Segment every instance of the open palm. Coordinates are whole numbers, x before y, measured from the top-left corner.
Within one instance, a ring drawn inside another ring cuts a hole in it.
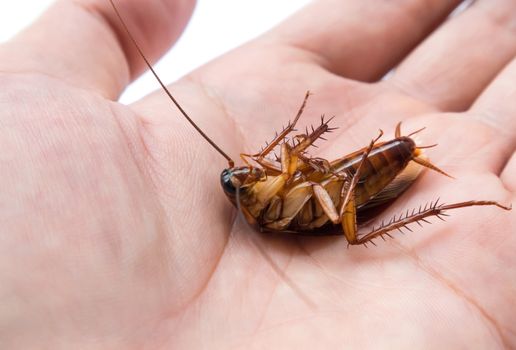
[[[106,1],[59,1],[43,18],[1,49],[0,190],[0,296],[0,345],[23,348],[69,346],[123,348],[359,348],[516,347],[516,219],[514,213],[491,207],[476,207],[450,212],[449,222],[423,226],[370,248],[347,247],[344,237],[305,238],[256,234],[241,221],[219,187],[219,174],[227,163],[187,124],[161,90],[128,107],[113,102],[128,82],[145,68]],[[456,177],[456,181],[428,171],[383,214],[387,218],[439,198],[446,203],[474,199],[496,200],[506,204],[515,202],[516,180],[516,68],[515,1],[481,1],[433,31],[460,1],[405,0],[397,2],[320,0],[314,3],[274,30],[183,78],[170,88],[185,109],[222,148],[236,159],[238,152],[255,151],[295,114],[306,90],[314,92],[299,124],[317,123],[320,114],[335,115],[337,130],[316,152],[330,160],[365,146],[382,128],[390,138],[396,123],[402,121],[404,134],[426,125],[427,129],[418,135],[420,144],[440,143],[427,152],[434,163]],[[194,5],[187,1],[149,1],[144,9],[137,8],[138,1],[119,1],[123,16],[149,56],[156,58],[180,33]],[[389,79],[378,80],[401,61]]]

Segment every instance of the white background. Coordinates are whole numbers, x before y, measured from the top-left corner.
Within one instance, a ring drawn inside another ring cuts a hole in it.
[[[158,73],[165,82],[172,82],[200,65],[266,31],[311,1],[309,0],[198,0],[193,16],[184,34],[172,50],[168,52],[156,66]],[[54,0],[25,0],[7,1],[0,1],[0,42],[6,41],[38,17],[41,12],[51,4]],[[129,103],[158,88],[157,84],[149,74],[145,74],[128,88],[120,100],[125,103]],[[142,6],[146,1],[142,0]]]

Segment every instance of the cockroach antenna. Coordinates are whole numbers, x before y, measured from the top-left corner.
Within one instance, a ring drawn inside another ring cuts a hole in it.
[[[213,141],[199,128],[177,101],[173,96],[159,77],[151,64],[143,53],[140,47],[131,33],[128,28],[125,22],[119,12],[113,0],[109,0],[115,12],[125,31],[126,32],[136,48],[139,54],[142,58],[158,82],[171,100],[185,118],[210,145],[218,152],[228,161],[229,167],[234,167],[234,161]]]

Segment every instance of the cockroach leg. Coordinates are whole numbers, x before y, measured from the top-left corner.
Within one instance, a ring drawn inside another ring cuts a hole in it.
[[[245,155],[255,159],[260,159],[264,157],[268,154],[283,140],[284,140],[289,133],[295,130],[295,126],[299,119],[302,114],[305,107],[308,99],[310,95],[310,91],[307,91],[305,95],[304,99],[293,121],[288,123],[287,127],[284,128],[273,140],[273,141],[264,147],[263,150],[256,154],[252,155]]]
[[[341,224],[345,237],[349,244],[354,244],[357,240],[358,229],[357,222],[357,210],[355,200],[355,193],[353,189],[349,194],[349,198],[346,204],[340,208],[344,208],[340,216],[341,220]]]
[[[283,143],[281,146],[281,173],[277,176],[268,181],[263,182],[260,186],[256,187],[257,192],[256,193],[257,204],[254,209],[256,212],[265,208],[269,204],[270,200],[280,192],[287,185],[288,181],[292,179],[295,172],[296,172],[297,158],[291,156],[289,144]]]
[[[279,162],[266,158],[262,158],[256,159],[252,158],[252,156],[248,154],[240,153],[240,157],[247,167],[252,167],[251,162],[250,164],[249,159],[251,159],[267,170],[271,172],[269,175],[277,175],[281,174],[281,165]]]
[[[341,192],[341,198],[339,216],[344,234],[349,244],[356,244],[357,240],[357,234],[358,230],[356,214],[355,189],[360,177],[361,170],[368,156],[373,148],[375,143],[380,139],[383,134],[383,130],[380,130],[379,134],[376,138],[372,140],[367,148],[364,152],[357,169],[350,182],[344,182]]]
[[[396,125],[395,132],[395,138],[400,138],[401,136],[401,126],[402,122],[401,121]]]
[[[280,217],[275,221],[265,224],[265,228],[275,231],[281,231],[285,232],[292,221],[300,212],[313,195],[313,191],[311,183],[305,182],[291,188],[287,193],[281,196],[283,202]]]
[[[496,206],[505,210],[511,210],[512,206],[505,206],[495,201],[469,201],[456,203],[447,205],[443,204],[438,204],[438,200],[423,209],[414,210],[409,214],[401,215],[399,218],[393,217],[386,225],[383,221],[379,227],[359,238],[353,241],[349,241],[349,244],[355,245],[367,243],[376,238],[385,235],[390,236],[388,232],[395,230],[401,230],[402,228],[406,228],[410,231],[407,225],[413,223],[428,222],[425,218],[435,216],[441,219],[443,218],[440,216],[447,216],[446,211],[454,209],[475,206]]]
[[[295,136],[302,141],[293,146],[292,153],[296,155],[303,152],[325,133],[338,129],[329,127],[329,122],[331,122],[334,117],[330,118],[325,121],[324,114],[321,118],[321,124],[316,128],[312,128],[312,132],[308,134],[303,134]]]
[[[339,214],[329,194],[323,186],[318,183],[312,183],[312,188],[314,196],[321,207],[323,211],[334,224],[339,224],[340,220]]]
[[[281,172],[278,166],[270,160],[265,158],[282,140],[284,140],[289,133],[295,130],[295,126],[301,115],[306,105],[308,98],[310,95],[310,91],[307,91],[304,98],[303,102],[300,107],[293,122],[289,122],[287,126],[274,138],[272,142],[266,145],[260,152],[255,154],[251,154],[241,153],[240,157],[244,163],[248,166],[250,166],[249,159],[253,160],[264,167],[275,172]]]
[[[360,178],[361,174],[361,170],[366,160],[374,146],[375,143],[381,138],[383,134],[383,130],[379,130],[379,134],[376,138],[371,141],[368,147],[364,152],[357,169],[351,180],[349,186],[343,186],[341,192],[341,204],[339,212],[339,216],[342,217],[353,192],[354,192],[356,186]]]
[[[290,152],[290,146],[286,143],[281,144],[280,158],[282,173],[287,174],[288,174],[289,177],[294,174],[297,168],[297,158],[293,159],[292,158]]]
[[[250,158],[251,156],[247,154],[241,153],[240,156],[241,160],[247,165],[245,166],[251,166],[251,165],[247,158]]]
[[[310,157],[305,154],[301,153],[299,154],[298,155],[299,159],[308,166],[315,170],[325,174],[329,173],[331,169],[331,165],[329,161],[323,158],[315,157]]]
[[[264,168],[270,171],[271,171],[270,175],[278,175],[282,173],[281,165],[280,163],[266,158],[262,158],[258,160],[255,161],[259,164]]]

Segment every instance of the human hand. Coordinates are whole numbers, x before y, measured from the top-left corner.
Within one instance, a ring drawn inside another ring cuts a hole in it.
[[[113,102],[131,79],[145,67],[122,31],[107,1],[77,2],[59,2],[45,17],[0,50],[1,78],[1,221],[0,261],[1,285],[0,342],[4,347],[217,348],[340,348],[344,347],[423,348],[476,346],[483,348],[515,346],[516,241],[514,213],[484,206],[455,211],[446,223],[436,222],[379,244],[378,248],[350,247],[342,237],[318,238],[279,237],[255,234],[239,221],[219,186],[219,175],[226,162],[184,121],[161,90],[128,107]],[[333,125],[341,128],[320,149],[319,155],[332,160],[367,144],[380,128],[388,132],[402,119],[405,133],[426,125],[420,144],[440,143],[427,152],[433,162],[457,178],[453,180],[427,172],[387,210],[385,217],[441,197],[445,203],[479,198],[514,204],[516,187],[516,118],[515,3],[511,1],[481,1],[432,32],[459,1],[406,0],[397,4],[357,1],[318,1],[267,34],[201,68],[171,86],[173,94],[210,137],[231,155],[256,150],[293,116],[306,90],[314,91],[300,123],[310,124],[323,113],[336,116]],[[119,2],[124,17],[148,56],[155,60],[179,34],[191,11],[192,2],[184,1],[153,2],[140,9],[137,1]],[[285,279],[289,279],[311,301],[309,306]],[[385,80],[378,80],[401,61],[395,73]],[[276,274],[275,264],[285,275]]]

